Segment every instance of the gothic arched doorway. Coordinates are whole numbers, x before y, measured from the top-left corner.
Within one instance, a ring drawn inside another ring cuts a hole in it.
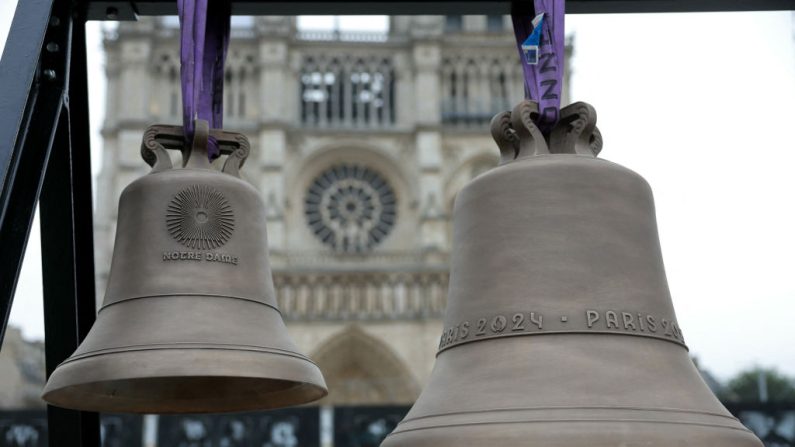
[[[323,372],[330,394],[321,403],[335,405],[365,405],[412,404],[419,395],[419,387],[408,369],[386,344],[366,333],[357,326],[351,326],[325,343],[311,356]]]

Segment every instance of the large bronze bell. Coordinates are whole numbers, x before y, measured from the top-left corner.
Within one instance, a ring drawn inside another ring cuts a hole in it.
[[[250,150],[247,139],[239,134],[208,129],[207,121],[197,120],[193,148],[183,148],[183,128],[174,126],[152,126],[145,133],[141,149],[144,160],[153,167],[150,173],[125,188],[120,200],[115,247],[105,301],[89,334],[73,355],[56,368],[45,387],[43,398],[54,406],[108,412],[167,413],[223,412],[272,408],[300,404],[322,398],[327,392],[323,377],[315,364],[299,352],[288,334],[276,304],[268,256],[264,205],[257,191],[237,175]],[[208,137],[214,138],[227,158],[221,172],[211,166],[207,154]],[[183,150],[183,169],[174,169],[166,149]]]
[[[470,182],[457,196],[454,212],[454,240],[449,297],[437,359],[430,381],[416,403],[382,447],[473,447],[496,446],[593,447],[762,447],[758,439],[735,419],[708,389],[691,360],[672,305],[663,266],[650,187],[641,176],[621,166],[595,158],[602,146],[593,108],[581,102],[562,109],[561,121],[546,140],[533,123],[538,104],[526,101],[492,120],[492,132],[502,152],[501,165]]]

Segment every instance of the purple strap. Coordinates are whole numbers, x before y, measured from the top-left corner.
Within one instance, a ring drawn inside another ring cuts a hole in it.
[[[540,115],[536,123],[544,134],[548,134],[557,121],[559,116],[565,57],[565,35],[564,31],[565,13],[565,0],[534,0],[534,14],[527,15],[521,14],[512,14],[512,18],[516,40],[524,73],[526,98],[539,102]],[[544,12],[538,64],[530,65],[523,55],[522,44],[532,32],[532,21],[535,16]]]
[[[180,53],[181,67],[181,79],[183,110],[183,125],[185,130],[187,143],[191,145],[194,134],[194,119],[208,120],[210,128],[223,128],[223,71],[229,42],[231,13],[229,1],[194,0],[177,0],[181,29]],[[218,157],[220,153],[216,140],[210,138],[208,150],[211,159]]]

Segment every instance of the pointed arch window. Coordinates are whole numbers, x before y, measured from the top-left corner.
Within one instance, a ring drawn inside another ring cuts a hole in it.
[[[319,55],[306,57],[303,62],[300,78],[300,86],[301,120],[304,125],[316,127],[372,128],[389,127],[395,124],[395,95],[394,68],[390,57],[376,56],[359,57]]]

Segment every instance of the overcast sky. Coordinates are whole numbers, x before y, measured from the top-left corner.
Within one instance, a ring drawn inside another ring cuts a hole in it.
[[[567,33],[576,35],[573,69],[572,99],[593,103],[599,115],[598,123],[605,142],[601,156],[637,171],[650,182],[655,195],[662,248],[677,316],[692,353],[722,380],[752,365],[771,366],[795,376],[795,129],[795,23],[792,12],[617,15],[568,15]],[[43,336],[38,228],[35,224],[11,316],[12,324],[21,325],[26,336],[37,339]],[[93,23],[88,30],[92,94],[92,123],[96,132],[101,124],[104,96],[99,24]],[[0,46],[4,42],[15,0],[3,0],[0,5]],[[353,18],[340,21],[345,28],[373,28],[374,19]],[[307,19],[300,23],[305,26],[330,26],[330,19]],[[97,136],[92,149],[97,163],[100,142]]]

